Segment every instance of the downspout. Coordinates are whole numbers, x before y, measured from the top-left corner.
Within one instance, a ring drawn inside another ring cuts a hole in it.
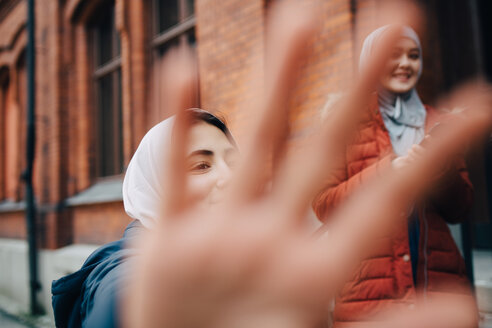
[[[32,180],[33,165],[35,152],[35,27],[34,0],[28,0],[28,8],[27,27],[28,33],[27,52],[26,56],[27,62],[27,120],[26,168],[23,174],[23,178],[26,184],[26,193],[25,197],[26,203],[26,222],[29,253],[29,273],[30,295],[30,311],[32,315],[42,314],[42,311],[37,301],[37,293],[40,289],[41,285],[38,280],[37,238],[36,237],[36,212]]]

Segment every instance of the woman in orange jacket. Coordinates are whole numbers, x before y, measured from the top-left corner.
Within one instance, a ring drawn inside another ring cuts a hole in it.
[[[342,326],[346,322],[360,321],[383,310],[388,305],[397,303],[411,308],[419,296],[428,297],[435,293],[449,292],[470,293],[469,283],[466,277],[464,262],[446,224],[465,220],[465,213],[472,201],[472,187],[462,158],[451,163],[436,180],[437,187],[432,194],[401,215],[406,216],[408,220],[394,220],[398,226],[394,233],[380,239],[378,246],[368,258],[362,262],[352,278],[347,282],[336,299],[334,315],[335,326]],[[347,148],[344,163],[327,183],[325,189],[318,194],[313,203],[316,214],[323,221],[333,209],[364,182],[375,177],[385,168],[405,169],[406,165],[419,157],[426,147],[421,142],[441,118],[438,111],[422,103],[415,88],[422,71],[422,51],[419,38],[413,29],[404,26],[401,37],[394,48],[378,86],[377,91],[354,140]],[[365,39],[360,58],[360,70],[364,70],[365,66],[388,27],[384,26],[374,31]]]

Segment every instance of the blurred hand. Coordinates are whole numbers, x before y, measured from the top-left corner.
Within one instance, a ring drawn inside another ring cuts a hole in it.
[[[369,249],[375,236],[392,226],[392,220],[430,185],[427,177],[436,163],[441,161],[464,140],[469,141],[477,138],[490,124],[490,93],[479,92],[472,85],[457,97],[465,103],[472,99],[477,106],[457,124],[450,124],[446,135],[430,144],[426,153],[417,148],[405,162],[406,170],[389,170],[386,175],[357,193],[333,215],[329,238],[325,235],[315,239],[299,227],[312,198],[322,185],[334,161],[354,130],[390,51],[386,51],[399,35],[398,27],[383,40],[384,47],[376,55],[370,68],[340,102],[332,116],[312,138],[307,146],[280,157],[273,175],[264,174],[272,155],[287,147],[285,128],[289,115],[286,100],[295,81],[297,67],[308,51],[307,41],[317,28],[315,10],[286,1],[278,5],[270,15],[266,44],[267,57],[263,91],[251,99],[259,99],[257,107],[251,109],[251,114],[257,121],[247,130],[251,132],[243,148],[243,160],[239,163],[229,187],[228,197],[218,208],[198,212],[192,204],[186,203],[185,174],[182,167],[189,123],[180,110],[186,108],[186,98],[195,82],[186,56],[174,56],[168,67],[170,75],[180,77],[172,86],[173,106],[176,116],[176,137],[172,146],[171,170],[164,184],[174,198],[163,201],[162,220],[153,231],[142,237],[138,245],[141,254],[132,259],[133,265],[123,292],[122,307],[124,327],[307,327],[325,317],[325,304],[345,281]],[[383,317],[381,326],[400,326],[394,321],[404,317],[415,327],[461,327],[476,320],[470,299],[459,299],[452,303],[446,303],[446,316],[442,310],[443,303],[439,300],[408,315]],[[397,11],[387,15],[400,23],[409,18]],[[257,192],[268,183],[273,176],[273,183],[267,192]],[[381,206],[381,199],[385,199],[385,207]]]
[[[400,156],[393,160],[392,164],[395,169],[401,169],[417,161],[423,156],[425,156],[425,152],[426,152],[425,148],[417,144],[414,144],[408,151],[406,155],[404,156]],[[425,138],[429,138],[431,137],[427,137]]]

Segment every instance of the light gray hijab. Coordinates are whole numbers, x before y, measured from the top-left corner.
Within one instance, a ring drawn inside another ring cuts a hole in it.
[[[420,143],[424,137],[425,131],[426,110],[417,93],[415,88],[403,94],[394,93],[380,87],[378,94],[378,102],[380,111],[385,125],[388,130],[393,149],[396,155],[401,156],[405,155],[409,149],[413,144]],[[377,29],[367,36],[363,44],[360,56],[359,65],[359,70],[363,70],[384,32],[388,29],[389,25],[387,25]],[[416,43],[422,55],[422,51],[419,38],[415,31],[407,26],[403,26],[402,37],[411,39]],[[422,64],[418,73],[419,78],[422,71]]]

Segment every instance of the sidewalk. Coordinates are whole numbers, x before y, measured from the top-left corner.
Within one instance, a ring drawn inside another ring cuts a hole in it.
[[[479,328],[492,328],[492,251],[473,250],[473,253],[475,282],[477,299],[482,318],[484,318],[484,321]]]
[[[492,251],[473,250],[475,280],[477,299],[482,320],[479,328],[492,328]],[[15,309],[12,308],[12,304],[8,304],[8,299],[0,299],[0,328],[42,328],[54,326],[53,319],[48,315],[36,318],[32,318],[28,316],[24,317],[18,317],[8,314],[9,312],[16,313]]]
[[[20,321],[20,320],[13,316],[8,315],[1,311],[0,312],[0,327],[5,328],[33,328],[33,326],[27,324]]]
[[[27,314],[22,307],[20,307],[18,303],[14,302],[8,298],[0,295],[0,328],[50,328],[54,327],[54,319],[49,315],[45,315],[34,317]]]

